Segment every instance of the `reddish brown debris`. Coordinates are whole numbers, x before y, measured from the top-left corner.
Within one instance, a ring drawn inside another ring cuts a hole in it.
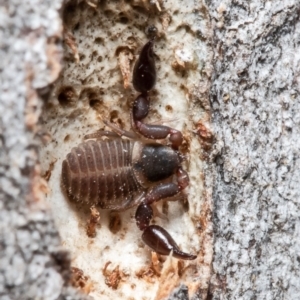
[[[178,272],[178,260],[175,259],[169,256],[166,260],[163,266],[163,267],[159,281],[159,284],[155,300],[166,299],[167,299],[176,286],[178,286],[180,279]]]
[[[166,12],[164,13],[160,16],[160,20],[162,25],[162,27],[164,31],[168,31],[167,30],[171,21],[171,17],[169,13]]]
[[[50,164],[48,170],[44,173],[42,177],[48,182],[50,180],[52,172],[54,168],[55,162],[56,164],[57,159],[54,159]]]
[[[130,61],[134,60],[133,59],[133,56],[130,50],[125,48],[124,49],[120,51],[118,57],[118,61],[123,78],[124,84],[124,88],[127,89],[130,84]]]
[[[136,272],[136,276],[139,278],[143,279],[147,282],[150,283],[154,283],[156,278],[161,276],[162,264],[161,258],[157,253],[153,252],[151,252],[151,256],[152,260],[150,266],[146,266],[142,268],[138,271]]]
[[[155,271],[152,266],[147,266],[149,267],[144,267],[142,268],[134,274],[140,279],[144,279],[146,282],[150,283],[154,283],[155,281],[156,274]]]
[[[203,150],[208,151],[210,151],[213,143],[213,135],[209,128],[207,128],[203,122],[199,121],[196,126],[196,132],[197,134],[200,138],[200,142]]]
[[[159,255],[155,252],[151,252],[151,255],[152,261],[151,265],[157,276],[160,276],[161,274],[162,267],[162,263],[159,259]]]
[[[106,270],[111,263],[110,261],[106,263],[103,270],[103,274],[105,277],[105,282],[107,286],[112,288],[113,289],[117,289],[119,285],[120,281],[124,281],[124,277],[128,276],[122,271],[120,271],[119,266],[117,266],[111,271]]]
[[[76,63],[79,63],[80,59],[79,58],[78,50],[75,37],[73,35],[70,31],[66,30],[64,30],[64,41],[66,44],[71,50],[75,59]]]
[[[93,238],[96,236],[96,228],[99,223],[100,219],[100,214],[96,208],[97,207],[93,206],[90,208],[91,212],[90,218],[87,224],[86,232],[88,237]]]
[[[121,229],[121,219],[119,214],[114,212],[113,211],[110,215],[109,226],[110,231],[115,234]]]
[[[90,293],[93,287],[93,285],[91,281],[88,276],[85,276],[83,271],[81,269],[74,267],[72,267],[71,270],[72,274],[71,275],[71,285],[79,289],[85,293],[88,294]]]

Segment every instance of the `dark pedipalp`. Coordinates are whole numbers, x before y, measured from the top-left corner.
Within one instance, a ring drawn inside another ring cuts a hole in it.
[[[153,40],[151,40],[147,43],[146,43],[142,49],[138,59],[134,66],[133,75],[133,85],[136,91],[143,93],[146,93],[151,90],[154,86],[156,81],[156,73],[154,57],[153,46]]]
[[[186,253],[180,250],[178,246],[174,240],[171,236],[166,230],[161,227],[157,225],[151,225],[145,229],[143,233],[142,238],[145,243],[159,254],[164,255],[169,255],[172,250],[173,252],[173,256],[179,259],[189,260],[193,260],[197,258],[197,256],[195,255]]]
[[[147,94],[140,94],[135,100],[133,104],[133,114],[136,120],[141,120],[145,118],[148,115],[150,103],[149,98]]]

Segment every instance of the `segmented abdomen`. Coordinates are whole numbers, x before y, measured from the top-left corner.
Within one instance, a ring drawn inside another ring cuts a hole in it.
[[[121,209],[125,206],[129,206],[128,204],[141,188],[135,177],[132,168],[132,150],[134,142],[127,140],[117,139],[115,140],[96,141],[90,140],[81,144],[77,147],[73,148],[64,161],[62,165],[62,178],[63,184],[69,196],[74,199],[80,201],[95,204],[99,204],[102,208],[113,209]]]

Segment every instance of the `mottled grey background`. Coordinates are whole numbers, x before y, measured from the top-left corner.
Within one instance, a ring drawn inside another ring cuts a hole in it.
[[[11,0],[0,2],[0,118],[0,292],[0,300],[21,299],[84,299],[76,291],[63,285],[68,278],[70,271],[70,256],[60,247],[60,239],[49,210],[46,206],[40,193],[41,184],[37,162],[37,141],[36,137],[39,133],[39,129],[36,124],[40,111],[42,103],[37,94],[37,90],[46,86],[57,77],[60,68],[55,57],[61,36],[61,26],[58,11],[62,1],[25,1]]]
[[[300,241],[299,237],[300,225],[300,179],[299,174],[300,160],[299,156],[300,116],[299,109],[300,75],[300,40],[299,1],[244,1],[207,1],[214,26],[215,71],[212,83],[211,100],[215,133],[219,143],[215,159],[217,180],[214,189],[214,202],[215,252],[211,290],[214,299],[300,299]]]

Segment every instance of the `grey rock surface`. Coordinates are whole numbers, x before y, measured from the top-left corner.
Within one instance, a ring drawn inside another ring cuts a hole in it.
[[[61,1],[1,1],[0,14],[0,68],[1,72],[0,103],[0,230],[0,299],[85,299],[73,289],[66,287],[70,272],[70,261],[69,254],[60,247],[60,239],[42,192],[43,184],[39,172],[36,138],[38,131],[37,122],[42,104],[38,97],[36,90],[46,86],[57,77],[59,70],[59,45],[55,44],[60,37],[61,27],[58,11]]]
[[[299,112],[300,32],[299,12],[300,6],[299,1],[208,1],[214,26],[215,69],[211,93],[211,103],[213,111],[213,122],[218,143],[216,147],[216,184],[214,188],[214,199],[215,205],[214,216],[215,237],[213,270],[214,274],[211,286],[211,295],[213,299],[300,299],[299,236],[300,223],[299,186],[300,181],[299,172],[300,158],[299,128],[300,116]]]

